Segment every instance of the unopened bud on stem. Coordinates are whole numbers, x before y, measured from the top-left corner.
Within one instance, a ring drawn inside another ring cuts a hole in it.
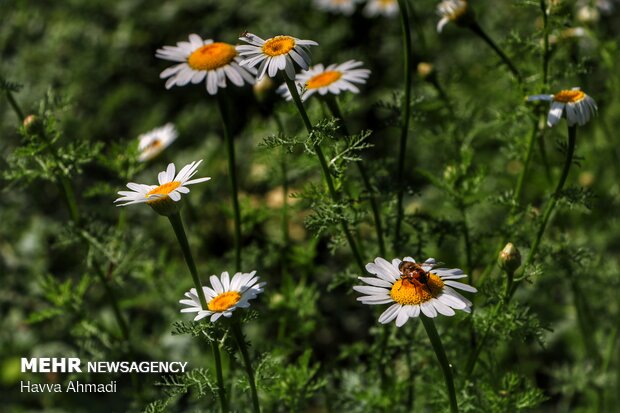
[[[498,259],[498,263],[501,268],[509,274],[513,274],[521,265],[521,255],[517,247],[513,244],[509,242],[506,245],[500,253]]]

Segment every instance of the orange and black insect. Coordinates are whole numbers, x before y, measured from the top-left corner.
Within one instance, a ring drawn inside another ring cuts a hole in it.
[[[430,273],[423,268],[420,264],[408,261],[402,261],[399,265],[399,269],[402,275],[401,278],[403,283],[407,282],[409,284],[413,286],[417,289],[418,287],[425,286],[429,292],[431,291],[428,284]]]

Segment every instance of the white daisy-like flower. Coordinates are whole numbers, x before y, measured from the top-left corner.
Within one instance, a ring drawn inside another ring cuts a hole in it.
[[[557,124],[560,120],[564,112],[569,126],[577,125],[582,126],[586,124],[592,116],[596,114],[598,109],[595,101],[577,87],[575,87],[570,90],[562,90],[556,94],[546,95],[545,94],[529,96],[527,98],[528,101],[538,101],[542,100],[551,102],[550,110],[548,114],[547,125],[551,127]]]
[[[228,272],[223,272],[219,278],[215,274],[210,277],[211,287],[205,286],[202,287],[207,303],[207,309],[203,309],[197,294],[197,290],[194,288],[184,294],[189,299],[183,299],[178,302],[188,307],[181,309],[182,313],[189,312],[193,312],[197,313],[193,321],[197,321],[210,315],[210,321],[214,322],[223,316],[228,318],[232,316],[233,311],[238,308],[246,308],[250,306],[249,301],[257,297],[263,290],[264,282],[259,283],[259,277],[255,276],[256,270],[249,273],[237,273],[230,279]]]
[[[374,17],[378,16],[393,17],[397,15],[399,11],[399,8],[397,0],[369,0],[365,7],[363,11],[364,15],[368,17]]]
[[[238,39],[250,44],[237,46],[236,49],[240,56],[245,57],[239,64],[252,68],[258,65],[258,79],[260,79],[267,73],[269,77],[274,77],[279,70],[284,70],[290,79],[294,79],[295,75],[295,62],[303,69],[307,70],[311,61],[308,50],[308,46],[315,46],[319,44],[311,40],[303,40],[287,35],[279,35],[265,40],[251,33],[246,33]]]
[[[353,14],[355,10],[356,5],[360,0],[314,0],[314,3],[317,8],[324,11],[335,13],[340,13],[349,16]]]
[[[354,84],[365,84],[371,72],[367,69],[358,68],[364,64],[360,61],[350,60],[341,64],[333,64],[325,67],[320,63],[303,72],[296,75],[295,81],[302,100],[305,100],[315,93],[322,95],[329,93],[337,95],[344,91],[350,91],[354,93],[359,93],[359,89]],[[282,84],[277,91],[288,101],[292,100],[292,96],[286,84]]]
[[[437,26],[437,32],[441,32],[446,24],[452,21],[453,22],[459,23],[464,16],[468,15],[470,9],[466,0],[445,0],[441,1],[437,7],[437,11],[441,18]]]
[[[144,134],[138,136],[139,143],[138,148],[140,153],[138,159],[142,162],[152,159],[158,155],[173,142],[177,139],[178,133],[175,127],[171,122],[161,127],[156,128]]]
[[[175,212],[174,208],[174,204],[181,200],[181,195],[189,193],[190,189],[186,186],[208,181],[212,178],[208,177],[190,179],[197,173],[197,169],[203,160],[199,160],[191,163],[185,166],[175,175],[175,165],[171,162],[165,171],[159,172],[158,177],[159,185],[147,185],[130,182],[126,186],[132,191],[119,191],[118,194],[122,196],[114,201],[119,206],[124,206],[141,203],[146,203],[158,212],[164,215]]]
[[[403,326],[409,318],[419,317],[421,313],[430,318],[434,318],[439,314],[450,316],[455,314],[455,309],[470,312],[472,303],[455,290],[458,289],[469,292],[477,292],[476,288],[453,280],[468,277],[459,269],[434,268],[435,260],[430,258],[421,264],[417,264],[413,258],[395,259],[390,262],[378,256],[374,262],[366,265],[366,270],[376,277],[359,277],[359,279],[368,285],[352,287],[356,291],[366,295],[356,299],[364,304],[375,305],[393,303],[390,307],[381,314],[378,321],[383,324],[389,323],[395,319],[397,328]]]
[[[227,84],[226,78],[236,86],[242,86],[246,83],[253,84],[255,80],[255,71],[251,68],[239,66],[241,59],[238,55],[234,45],[221,42],[215,42],[210,39],[203,40],[198,34],[189,34],[189,41],[178,42],[176,46],[166,46],[156,51],[156,57],[179,63],[166,69],[160,75],[160,79],[168,78],[165,85],[167,90],[174,86],[184,86],[189,83],[197,84],[206,79],[206,87],[209,94],[215,95],[219,88],[225,88]]]

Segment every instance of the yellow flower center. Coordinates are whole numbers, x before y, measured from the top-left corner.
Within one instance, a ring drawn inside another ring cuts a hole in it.
[[[554,101],[558,102],[567,103],[576,103],[580,101],[585,97],[585,93],[579,90],[562,90],[553,96]]]
[[[162,142],[159,138],[155,139],[144,148],[145,152],[147,150],[152,150],[160,147],[161,145],[162,147]]]
[[[241,295],[239,292],[234,291],[230,291],[221,294],[212,299],[207,305],[209,310],[215,312],[222,312],[227,310],[232,307],[240,301]]]
[[[269,56],[277,56],[289,53],[295,46],[295,41],[292,37],[288,36],[276,36],[266,41],[262,48],[263,53]]]
[[[147,203],[152,203],[160,201],[164,199],[168,198],[168,194],[181,185],[181,182],[173,181],[168,183],[163,184],[153,189],[146,194],[147,199],[148,198],[153,195],[163,195],[160,197],[158,197],[151,200],[147,201]]]
[[[396,0],[380,0],[379,2],[382,6],[386,7],[391,5],[396,2],[394,1]]]
[[[201,47],[190,54],[187,61],[188,65],[195,70],[206,71],[213,70],[225,66],[231,62],[237,54],[233,45],[221,42],[215,42]]]
[[[342,77],[342,73],[338,71],[326,71],[314,76],[307,81],[306,86],[307,89],[316,89],[327,86],[331,84],[336,81]]]
[[[443,290],[444,284],[440,277],[434,274],[429,274],[427,283],[423,284],[417,280],[410,281],[406,278],[402,278],[396,281],[392,287],[390,293],[391,298],[397,303],[404,305],[415,305],[429,301]]]

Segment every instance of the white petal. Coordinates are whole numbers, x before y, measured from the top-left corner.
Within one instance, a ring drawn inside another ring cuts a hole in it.
[[[409,310],[410,306],[402,306],[398,312],[396,320],[396,326],[399,327],[403,326],[408,320],[409,318]]]
[[[442,294],[435,298],[444,304],[451,307],[455,309],[464,309],[468,305],[454,296],[449,294],[442,293]]]
[[[474,293],[478,292],[476,288],[470,285],[455,281],[448,280],[443,283],[445,284],[455,288],[465,291]]]
[[[550,110],[548,114],[547,123],[548,126],[551,127],[558,123],[561,118],[562,114],[565,104],[560,102],[552,102]]]
[[[392,288],[392,284],[382,279],[373,277],[358,277],[359,279],[367,284],[378,287]]]
[[[213,275],[211,276],[210,277],[210,281],[212,286],[216,293],[220,294],[224,292],[224,290],[221,282],[217,276]]]
[[[389,294],[390,290],[385,288],[369,286],[354,286],[353,289],[358,292],[369,295],[376,295],[381,294],[381,295],[385,294]]]
[[[386,324],[392,321],[397,316],[399,311],[402,306],[403,305],[395,303],[391,306],[382,313],[378,320],[381,324]]]
[[[437,316],[437,312],[434,307],[429,301],[420,304],[421,310],[423,314],[430,318],[434,318]]]
[[[435,299],[432,299],[431,302],[434,307],[437,311],[439,313],[446,316],[451,316],[455,315],[455,311],[450,307],[444,304],[439,300]]]

